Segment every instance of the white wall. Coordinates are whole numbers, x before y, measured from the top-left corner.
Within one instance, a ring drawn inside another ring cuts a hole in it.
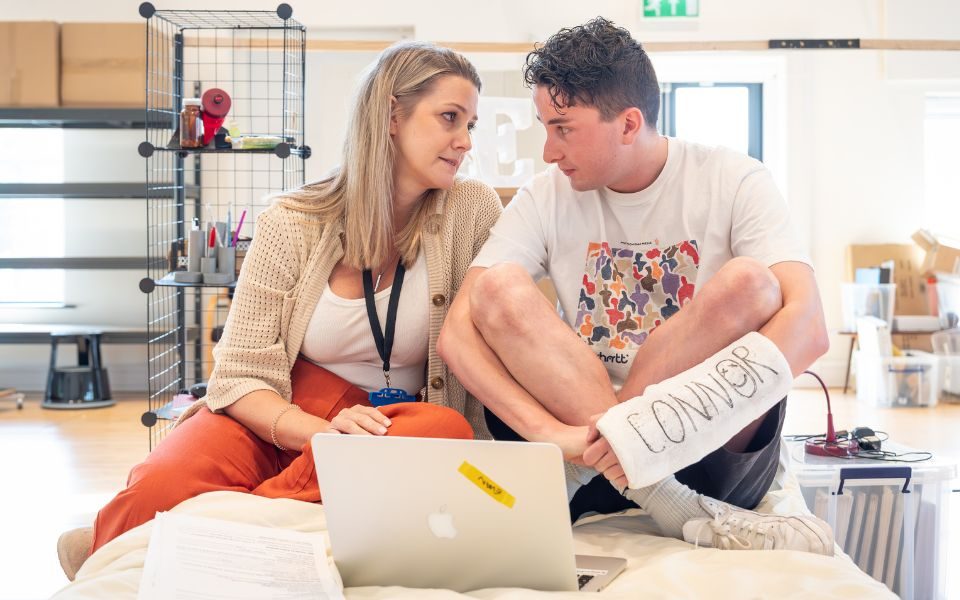
[[[839,285],[843,277],[845,248],[849,243],[909,242],[909,234],[921,225],[923,101],[928,90],[960,90],[960,53],[851,51],[654,54],[658,70],[709,70],[709,64],[765,64],[778,89],[774,115],[767,115],[767,156],[793,211],[799,231],[809,240],[830,328],[839,328]],[[936,0],[919,4],[905,0],[813,1],[792,3],[753,0],[701,2],[701,17],[694,21],[642,22],[640,1],[604,0],[543,3],[498,0],[460,5],[449,11],[427,0],[404,2],[373,0],[350,3],[309,3],[292,1],[295,17],[323,36],[381,38],[414,37],[437,41],[539,41],[560,27],[576,24],[599,13],[631,29],[641,41],[682,40],[753,40],[827,37],[960,39],[960,3]],[[357,73],[376,55],[372,53],[312,53],[308,54],[307,139],[315,154],[308,164],[308,179],[316,177],[336,162],[352,85]],[[62,0],[40,0],[29,3],[0,0],[2,18],[11,20],[138,21],[136,1],[120,0],[78,3]],[[0,347],[0,379],[29,388],[39,388],[45,366],[36,367],[45,352]],[[517,86],[502,79],[521,63],[522,55],[474,55],[470,55],[490,78],[486,93],[515,93]],[[834,337],[834,348],[817,366],[834,385],[841,381],[846,341]],[[108,353],[111,369],[129,371],[131,383],[137,381],[137,366],[146,362],[134,352]],[[143,301],[124,284],[118,292],[124,303],[122,325],[145,313]],[[212,9],[272,9],[272,2],[211,0],[200,4]],[[155,1],[159,9],[197,8],[195,0]],[[537,132],[532,132],[522,147],[536,148]],[[123,221],[133,220],[136,214],[123,210]],[[783,133],[770,141],[771,131]]]
[[[839,3],[828,0],[809,0],[803,3],[765,2],[761,0],[727,0],[701,3],[701,17],[693,23],[666,22],[641,25],[642,1],[598,0],[588,3],[577,0],[557,0],[550,3],[496,0],[443,7],[430,0],[365,0],[341,3],[299,2],[293,0],[294,17],[311,28],[382,28],[413,27],[419,38],[435,40],[500,41],[508,42],[541,40],[558,29],[601,15],[643,33],[642,39],[764,39],[774,37],[878,37],[885,3],[878,0],[855,0]],[[3,15],[6,20],[113,21],[139,21],[138,0],[100,0],[78,3],[67,0],[38,0],[28,3],[3,0]],[[211,0],[199,3],[192,0],[157,0],[152,3],[159,9],[198,9],[270,10],[279,3],[260,0]],[[908,0],[890,0],[889,5],[909,6]],[[947,5],[948,0],[928,3],[932,9],[938,4]],[[921,15],[916,20],[922,25],[924,21]]]

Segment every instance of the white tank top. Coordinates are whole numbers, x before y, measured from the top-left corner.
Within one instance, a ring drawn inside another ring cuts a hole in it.
[[[369,392],[385,387],[382,362],[377,351],[363,298],[357,299],[340,298],[327,285],[308,324],[300,352],[305,358]],[[424,387],[429,340],[429,287],[425,256],[421,250],[414,265],[405,274],[398,305],[393,348],[390,360],[391,368],[391,386],[415,395]],[[381,328],[384,329],[392,286],[374,294]]]

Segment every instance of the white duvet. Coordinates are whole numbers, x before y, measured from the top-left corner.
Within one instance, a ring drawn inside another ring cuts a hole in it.
[[[605,598],[706,598],[711,599],[794,598],[896,598],[888,589],[859,570],[838,548],[834,557],[789,551],[721,551],[694,547],[681,541],[659,537],[652,521],[639,509],[613,515],[583,519],[574,528],[576,553],[627,557],[629,567],[598,596]],[[135,599],[143,569],[143,563],[153,523],[148,522],[111,541],[88,559],[73,582],[53,596],[58,599]],[[175,512],[317,533],[327,530],[323,506],[291,500],[273,500],[235,492],[212,492],[191,499],[174,508]],[[471,598],[505,600],[537,598],[584,598],[578,593],[550,593],[521,589],[489,589],[460,594],[446,590],[428,590],[393,587],[346,588],[347,599],[422,599]],[[806,510],[794,479],[781,476],[781,489],[768,494],[758,511],[782,514]]]

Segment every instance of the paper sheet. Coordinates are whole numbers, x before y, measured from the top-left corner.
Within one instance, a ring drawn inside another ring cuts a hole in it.
[[[172,513],[157,513],[147,552],[138,600],[213,600],[218,599],[255,600],[343,599],[342,584],[337,574],[328,564],[325,541],[322,534],[301,532]]]

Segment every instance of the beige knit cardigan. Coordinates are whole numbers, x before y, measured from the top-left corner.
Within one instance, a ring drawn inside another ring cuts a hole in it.
[[[180,418],[186,418],[204,405],[216,413],[255,390],[272,390],[287,401],[291,400],[290,371],[299,354],[308,324],[333,269],[343,256],[342,223],[332,223],[325,225],[314,215],[275,203],[258,217],[253,244],[245,258],[221,339],[214,350],[215,363],[204,402],[198,402]],[[422,240],[428,270],[429,296],[422,300],[430,305],[426,398],[428,402],[453,408],[465,416],[478,438],[489,438],[481,404],[466,392],[440,359],[436,351],[437,339],[447,311],[473,259],[479,251],[502,210],[500,199],[492,188],[476,180],[458,179],[437,205],[436,213],[427,219]]]

